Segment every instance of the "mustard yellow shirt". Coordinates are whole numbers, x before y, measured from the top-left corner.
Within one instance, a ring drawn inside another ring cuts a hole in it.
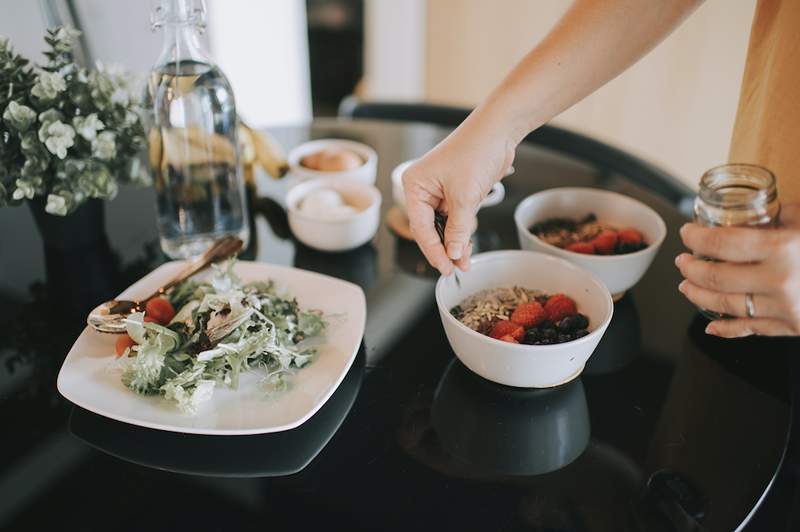
[[[782,203],[800,203],[800,0],[758,0],[751,32],[739,103],[729,158],[730,162],[753,163],[768,167],[777,177],[779,198]]]

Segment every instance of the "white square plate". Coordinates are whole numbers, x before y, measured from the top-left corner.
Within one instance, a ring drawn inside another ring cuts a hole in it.
[[[116,335],[100,333],[87,326],[75,343],[63,363],[57,382],[59,392],[74,404],[105,417],[140,426],[176,432],[216,435],[238,435],[277,432],[297,427],[310,418],[329,398],[341,382],[354,360],[362,340],[366,321],[366,300],[361,288],[349,282],[312,272],[262,263],[239,261],[234,270],[244,282],[273,279],[279,290],[285,290],[288,296],[295,297],[302,308],[322,310],[329,324],[315,361],[291,376],[289,390],[266,395],[262,382],[264,371],[256,369],[240,376],[239,388],[235,390],[217,384],[212,399],[201,406],[196,415],[182,414],[175,405],[160,397],[138,395],[126,388],[120,380],[121,372],[114,358]],[[133,299],[151,293],[171,278],[185,263],[177,261],[162,265],[120,294],[120,298]]]

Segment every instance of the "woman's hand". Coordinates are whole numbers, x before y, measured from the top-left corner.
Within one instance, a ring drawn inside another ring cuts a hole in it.
[[[676,264],[686,279],[679,286],[679,290],[690,300],[702,308],[737,317],[714,321],[707,326],[706,333],[728,338],[742,337],[754,334],[773,336],[800,335],[800,205],[788,205],[783,208],[780,227],[775,229],[732,228],[709,228],[687,223],[681,230],[681,236],[685,245],[699,255],[715,258],[726,262],[711,262],[702,260],[685,253],[676,258]],[[753,317],[747,318],[746,296],[752,293]]]
[[[492,126],[492,122],[478,109],[437,146],[405,171],[403,177],[406,205],[412,232],[426,259],[444,275],[452,273],[454,265],[465,271],[469,268],[469,259],[472,248],[470,237],[475,228],[475,216],[480,204],[496,182],[504,176],[512,163],[517,142],[505,134],[502,127]],[[446,213],[448,217],[443,247],[434,225],[434,211]]]

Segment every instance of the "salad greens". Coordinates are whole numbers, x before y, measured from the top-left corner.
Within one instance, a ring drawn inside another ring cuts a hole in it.
[[[122,360],[124,367],[121,381],[136,393],[151,395],[159,394],[176,404],[183,412],[194,413],[201,403],[211,398],[216,384],[237,388],[241,373],[258,368],[263,369],[270,384],[283,384],[286,376],[310,363],[317,352],[303,340],[319,336],[327,326],[320,312],[300,309],[295,299],[287,299],[278,295],[273,283],[261,281],[243,284],[233,271],[234,259],[220,266],[214,265],[214,273],[210,282],[187,281],[173,288],[167,297],[177,312],[171,322],[166,326],[144,321],[144,313],[134,313],[127,319],[127,332],[135,344]]]

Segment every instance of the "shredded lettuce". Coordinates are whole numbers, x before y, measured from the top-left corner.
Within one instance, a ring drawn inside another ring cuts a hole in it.
[[[187,281],[173,288],[168,297],[179,311],[167,327],[144,321],[144,313],[132,314],[127,321],[127,332],[136,343],[132,350],[132,356],[126,359],[122,382],[133,391],[142,394],[158,394],[175,403],[180,410],[189,414],[196,413],[201,404],[211,398],[217,384],[237,388],[241,373],[260,368],[265,372],[264,383],[270,389],[283,389],[292,373],[312,362],[317,351],[300,342],[323,334],[327,324],[320,312],[300,308],[296,300],[278,295],[273,281],[259,281],[244,285],[234,272],[235,261],[216,266],[210,283]]]

